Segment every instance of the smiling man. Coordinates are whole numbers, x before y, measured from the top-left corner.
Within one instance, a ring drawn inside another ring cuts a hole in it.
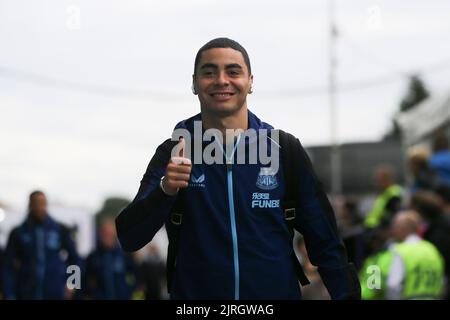
[[[226,129],[247,129],[248,115],[246,96],[252,89],[253,76],[250,68],[247,54],[243,55],[240,51],[227,47],[229,48],[213,48],[201,51],[197,56],[195,62],[195,71],[193,77],[193,92],[198,95],[200,103],[202,120],[204,128],[216,128],[222,131]]]
[[[293,229],[300,231],[304,236],[310,259],[317,267],[333,299],[360,299],[360,289],[355,270],[347,261],[345,249],[338,235],[333,211],[312,170],[310,162],[297,139],[278,154],[278,149],[287,146],[269,124],[262,121],[247,109],[247,95],[252,92],[253,77],[247,52],[239,43],[227,38],[218,38],[207,43],[199,50],[195,59],[192,90],[199,97],[201,113],[177,124],[175,130],[183,130],[196,139],[193,128],[200,124],[205,136],[212,138],[199,143],[201,150],[195,150],[193,157],[186,156],[184,149],[190,147],[192,140],[168,139],[159,146],[146,171],[134,201],[120,213],[116,221],[119,240],[125,251],[136,251],[151,241],[158,230],[165,225],[169,238],[167,270],[168,288],[172,299],[301,299],[301,292],[298,281],[307,282],[300,268],[292,247]],[[252,163],[252,150],[264,148],[281,158],[275,170],[260,159]],[[215,157],[224,160],[210,164],[196,158],[212,146]],[[295,153],[288,153],[295,144]],[[243,156],[240,151],[250,151]],[[253,136],[248,132],[259,132]]]

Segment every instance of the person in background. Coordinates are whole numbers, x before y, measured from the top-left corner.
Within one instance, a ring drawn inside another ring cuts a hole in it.
[[[386,295],[389,300],[432,299],[439,299],[442,297],[444,282],[444,260],[436,247],[431,243],[423,239],[418,235],[421,223],[419,214],[414,211],[405,211],[397,214],[393,220],[391,232],[393,238],[397,243],[391,250],[392,256],[389,266],[388,276],[386,282],[387,291]]]
[[[364,244],[365,236],[362,218],[358,210],[358,201],[353,197],[347,197],[343,199],[342,204],[337,207],[341,210],[337,210],[337,221],[338,229],[348,253],[348,258],[355,266],[358,271],[361,266],[364,258],[365,249]]]
[[[450,277],[450,216],[444,214],[443,212],[444,204],[440,197],[436,194],[428,191],[420,191],[413,195],[410,202],[410,207],[419,213],[424,222],[421,232],[422,237],[436,246],[443,258],[445,263],[446,286],[444,298],[449,300],[448,280]]]
[[[407,158],[408,166],[410,172],[413,178],[413,182],[410,188],[410,193],[413,194],[420,190],[430,190],[432,191],[437,189],[440,183],[439,178],[435,171],[432,170],[429,165],[429,160],[430,156],[429,152],[426,148],[419,146],[413,147],[408,150]]]
[[[419,235],[421,221],[418,213],[411,210],[398,213],[393,220],[388,234],[390,239],[386,238],[385,249],[369,257],[360,272],[362,291],[362,299],[367,300],[378,300],[441,299],[444,287],[444,261],[436,247],[431,243],[422,239]]]
[[[450,217],[450,187],[443,185],[441,185],[436,191],[436,193],[440,198],[442,200],[443,206],[443,213],[448,216]]]
[[[402,187],[395,183],[394,175],[394,171],[390,166],[384,165],[377,168],[374,175],[374,181],[378,192],[378,196],[376,199],[371,211],[367,215],[364,222],[365,228],[372,229],[389,225],[394,214],[399,211],[402,201],[403,191]]]
[[[146,248],[146,254],[143,259],[141,263],[138,267],[137,273],[137,277],[139,285],[142,286],[143,294],[145,300],[163,300],[163,293],[165,286],[165,264],[160,254],[159,249],[155,244],[150,243]]]
[[[309,259],[303,236],[299,235],[298,236],[295,241],[296,245],[295,252],[302,266],[304,271],[310,282],[310,284],[306,286],[302,289],[303,299],[306,300],[331,300],[330,296],[318,272],[317,267],[314,266]]]
[[[439,134],[435,139],[433,143],[433,153],[429,160],[429,167],[436,172],[438,176],[441,183],[446,185],[446,186],[450,187],[450,152],[449,139],[443,134]]]
[[[75,265],[80,266],[81,262],[68,228],[55,220],[48,214],[47,199],[45,194],[41,191],[34,191],[29,195],[28,215],[23,223],[11,231],[5,253],[2,275],[4,296],[7,299],[71,299],[74,292],[66,287],[66,283],[68,275],[66,272],[69,265]]]
[[[130,299],[134,290],[136,282],[135,275],[136,268],[131,256],[123,252],[118,244],[116,234],[115,223],[111,220],[105,220],[100,223],[98,230],[98,240],[96,249],[90,253],[86,260],[83,285],[84,299],[109,300],[119,299],[126,300]]]
[[[383,228],[378,228],[376,232],[372,232],[367,240],[367,249],[368,255],[359,271],[359,275],[361,287],[362,297],[363,300],[382,300],[386,299],[385,285],[388,274],[388,269],[391,259],[392,254],[389,249],[391,244],[389,229],[389,227],[385,227]],[[374,275],[374,266],[378,268],[380,277],[379,282],[380,286],[376,286],[376,284],[371,277]]]

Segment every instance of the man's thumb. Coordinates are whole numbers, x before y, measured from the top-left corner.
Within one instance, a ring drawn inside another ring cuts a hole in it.
[[[184,138],[180,138],[179,142],[177,146],[178,150],[178,156],[182,158],[184,158],[185,150],[185,140]]]
[[[187,158],[185,158],[185,140],[184,138],[180,138],[179,143],[178,143],[173,151],[174,151],[175,156],[172,156],[171,161],[176,164],[186,164],[190,165],[191,164],[191,160]]]

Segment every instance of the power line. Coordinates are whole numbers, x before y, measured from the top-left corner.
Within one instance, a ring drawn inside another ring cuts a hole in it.
[[[375,55],[362,48],[354,42],[348,39],[343,37],[341,43],[348,46],[355,53],[361,57],[375,65],[380,66],[385,69],[389,72],[396,75],[401,76],[410,76],[409,74],[400,68],[382,58]]]
[[[92,84],[85,83],[69,80],[54,77],[16,69],[8,67],[0,66],[0,77],[8,78],[37,85],[57,88],[71,91],[108,96],[135,99],[166,100],[181,100],[185,97],[182,93],[157,91],[143,90],[115,87],[106,85]]]
[[[401,74],[392,74],[374,77],[338,84],[337,87],[340,93],[357,91],[385,85],[387,85],[400,79],[406,79],[415,74],[422,75],[429,73],[443,71],[450,68],[450,58],[433,64],[426,67],[417,69],[409,72],[405,72]],[[259,92],[257,94],[266,97],[266,94],[268,97],[277,95],[280,99],[280,95],[292,98],[296,98],[314,96],[321,96],[327,94],[327,87],[323,86],[312,86],[308,87],[293,89]]]
[[[3,66],[0,65],[0,77],[33,84],[77,92],[114,97],[132,99],[166,101],[184,101],[188,95],[181,92],[169,92],[133,89],[104,85],[84,83],[40,74]],[[407,78],[414,74],[418,74],[422,75],[427,73],[443,71],[450,68],[450,59],[446,59],[421,68],[406,72],[374,77],[348,82],[337,84],[337,88],[341,93],[357,91],[389,84],[403,78]],[[272,91],[258,91],[258,96],[266,98],[274,98],[278,99],[289,98],[301,98],[327,95],[328,91],[328,87],[324,85],[316,85],[312,86]]]
[[[355,53],[367,61],[382,67],[391,73],[400,77],[404,77],[408,78],[414,75],[421,74],[425,72],[439,71],[439,69],[444,69],[449,67],[450,63],[450,59],[446,58],[435,63],[425,68],[407,71],[403,68],[398,67],[395,63],[392,63],[392,61],[388,61],[385,57],[381,57],[370,52],[365,49],[358,44],[349,37],[347,36],[351,33],[342,32],[341,29],[339,33],[340,37],[340,42],[349,47]]]

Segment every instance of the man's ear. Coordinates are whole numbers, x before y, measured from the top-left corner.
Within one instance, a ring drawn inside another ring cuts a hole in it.
[[[196,89],[195,82],[195,74],[193,74],[192,77],[192,84],[191,88],[194,95],[197,95],[198,93]]]
[[[253,75],[250,75],[250,81],[249,81],[250,83],[250,87],[248,92],[249,94],[253,93]]]

